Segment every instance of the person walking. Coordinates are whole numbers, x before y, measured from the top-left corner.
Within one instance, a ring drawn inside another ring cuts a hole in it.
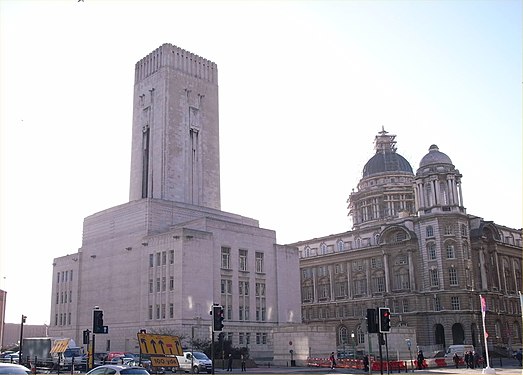
[[[232,354],[229,354],[228,358],[228,362],[227,371],[231,371],[232,372],[233,361]]]
[[[246,362],[245,355],[243,354],[241,354],[241,370],[242,372],[246,371]]]
[[[425,357],[424,359],[423,351],[421,350],[418,351],[417,360],[417,366],[419,370],[423,369],[424,363],[423,364]]]
[[[334,369],[336,367],[336,363],[335,359],[334,352],[331,352],[330,358],[329,358],[331,365],[331,369]]]
[[[456,369],[459,368],[459,364],[460,358],[458,354],[459,353],[455,353],[453,357],[453,360],[455,364]]]

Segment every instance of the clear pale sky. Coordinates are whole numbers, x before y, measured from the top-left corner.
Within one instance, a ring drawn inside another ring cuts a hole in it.
[[[461,172],[466,212],[514,228],[522,228],[522,3],[518,0],[376,1],[116,1],[86,0],[41,1],[0,0],[0,85],[1,165],[0,288],[8,291],[6,322],[19,323],[21,314],[28,315],[27,324],[49,324],[53,258],[77,252],[81,246],[83,217],[128,201],[134,63],[164,43],[171,43],[215,62],[219,69],[221,178],[222,210],[258,219],[262,227],[276,230],[278,242],[284,244],[350,230],[346,199],[357,185],[364,165],[373,154],[373,139],[382,126],[397,137],[398,152],[416,169],[431,144],[437,144]],[[122,290],[132,298],[134,291]]]

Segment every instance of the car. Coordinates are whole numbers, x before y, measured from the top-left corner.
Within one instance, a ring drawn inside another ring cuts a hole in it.
[[[86,375],[116,374],[123,374],[121,375],[130,374],[149,375],[149,372],[145,368],[136,366],[116,365],[101,365],[89,371]]]
[[[12,363],[0,363],[0,374],[31,374],[31,370],[28,368],[24,366]]]
[[[2,362],[6,362],[17,363],[19,362],[19,352],[9,352],[11,353],[4,354],[1,358]]]

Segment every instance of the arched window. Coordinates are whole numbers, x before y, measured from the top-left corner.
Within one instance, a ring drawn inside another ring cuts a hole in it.
[[[465,224],[462,224],[460,227],[461,232],[461,236],[463,237],[467,237],[467,228]]]
[[[430,225],[426,227],[426,236],[429,237],[433,237],[434,235],[433,227]]]
[[[327,245],[324,243],[323,242],[320,246],[320,254],[323,255],[327,254]]]
[[[310,255],[311,250],[309,246],[306,246],[304,250],[303,255],[305,257],[310,257],[311,253]]]
[[[340,326],[338,332],[338,341],[340,345],[344,345],[348,344],[348,331],[346,327],[344,326]]]
[[[361,326],[358,326],[357,331],[357,338],[358,344],[364,344],[365,342],[365,333],[362,331]]]
[[[339,240],[337,243],[337,248],[338,252],[340,252],[344,250],[344,244],[343,240]]]

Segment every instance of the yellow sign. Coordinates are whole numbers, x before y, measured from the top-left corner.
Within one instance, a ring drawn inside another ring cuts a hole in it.
[[[141,353],[145,354],[156,355],[183,355],[183,350],[178,337],[176,336],[147,334],[139,333],[137,334],[140,347]]]
[[[178,361],[176,357],[151,357],[151,362],[152,366],[159,367],[179,367],[179,365]]]
[[[51,350],[50,353],[64,353],[66,350],[68,346],[70,339],[58,339],[60,340],[55,340],[55,341]]]

